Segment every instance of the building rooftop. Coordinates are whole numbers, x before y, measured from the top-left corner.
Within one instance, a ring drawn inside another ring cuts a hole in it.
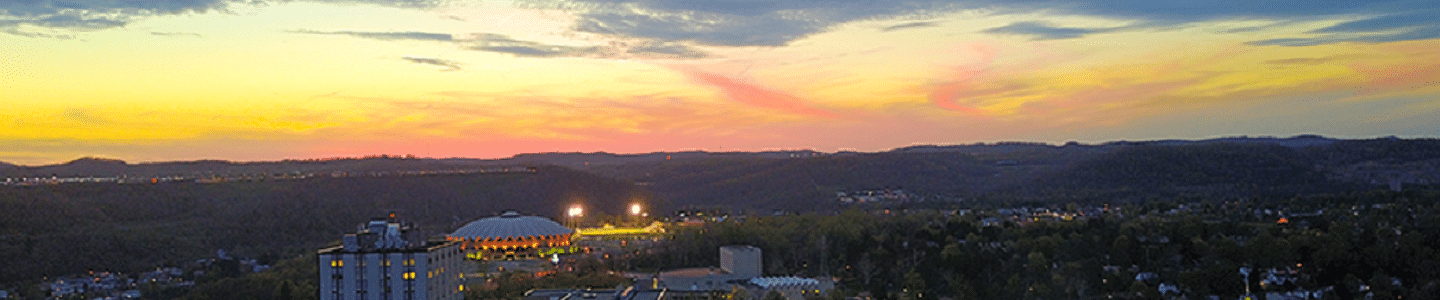
[[[790,286],[809,286],[820,285],[819,281],[815,279],[795,277],[761,277],[757,278],[753,278],[748,282],[767,289],[775,287]]]
[[[513,211],[509,211],[499,216],[485,218],[466,224],[457,230],[449,236],[467,239],[491,239],[513,237],[539,237],[553,235],[570,234],[575,231],[565,227],[549,219],[535,216],[525,216]]]
[[[663,278],[695,278],[713,275],[728,275],[729,273],[717,268],[709,267],[701,267],[697,268],[691,268],[671,270],[661,272],[659,276]]]

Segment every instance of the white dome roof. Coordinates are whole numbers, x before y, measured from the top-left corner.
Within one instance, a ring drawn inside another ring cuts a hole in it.
[[[484,218],[467,224],[457,230],[449,236],[467,239],[503,239],[509,237],[517,238],[526,237],[542,237],[551,235],[570,234],[573,230],[565,227],[549,219],[535,216],[523,216],[513,211],[509,211],[499,216]]]

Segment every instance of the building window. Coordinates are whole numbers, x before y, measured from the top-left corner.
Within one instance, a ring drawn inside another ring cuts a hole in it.
[[[331,267],[343,267],[343,260],[335,259],[334,258],[331,262]]]

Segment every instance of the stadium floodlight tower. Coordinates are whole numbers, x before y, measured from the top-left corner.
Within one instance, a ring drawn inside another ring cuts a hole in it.
[[[566,225],[571,228],[578,228],[578,218],[583,217],[583,213],[584,209],[580,204],[573,204],[568,208],[567,213],[567,222],[571,224]]]

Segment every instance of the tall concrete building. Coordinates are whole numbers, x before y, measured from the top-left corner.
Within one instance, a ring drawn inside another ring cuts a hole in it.
[[[748,245],[733,245],[720,247],[720,267],[724,271],[734,275],[739,278],[753,278],[763,276],[762,263],[762,254],[760,248]]]
[[[395,221],[379,218],[361,226],[357,233],[344,235],[342,245],[319,250],[317,258],[319,269],[319,300],[463,300],[463,252],[458,241],[437,241],[411,242],[405,238],[409,227]]]

